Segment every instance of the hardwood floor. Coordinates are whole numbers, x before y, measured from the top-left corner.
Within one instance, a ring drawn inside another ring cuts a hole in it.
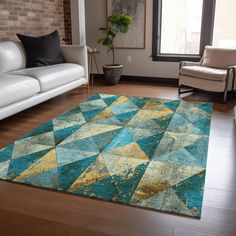
[[[72,236],[79,235],[83,236],[90,235],[98,236],[103,235],[113,235],[124,236],[128,235],[143,236],[236,236],[236,132],[233,115],[233,107],[236,103],[235,98],[226,105],[219,103],[222,98],[218,95],[211,95],[201,92],[196,93],[184,99],[190,101],[208,101],[215,102],[212,120],[206,182],[204,197],[202,219],[198,220],[174,215],[106,202],[76,196],[0,181],[0,235],[7,236],[18,236],[59,235]],[[40,125],[82,101],[86,96],[86,91],[82,89],[77,89],[27,110],[0,122],[0,147],[3,147]],[[150,84],[136,84],[122,83],[116,86],[110,86],[99,84],[92,88],[91,95],[95,93],[103,93],[176,99],[178,96],[176,87]]]

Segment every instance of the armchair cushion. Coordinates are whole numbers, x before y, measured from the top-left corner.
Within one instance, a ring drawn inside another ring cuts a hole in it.
[[[215,48],[210,46],[206,46],[204,54],[202,66],[209,67],[211,67],[221,69],[226,69],[229,67],[236,65],[236,49],[235,49]]]
[[[185,66],[181,68],[180,72],[182,75],[186,75],[199,78],[211,80],[220,81],[225,81],[227,73],[227,70],[212,68],[200,66]]]

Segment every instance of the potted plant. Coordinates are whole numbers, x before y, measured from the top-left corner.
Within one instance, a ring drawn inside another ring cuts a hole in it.
[[[108,20],[108,26],[105,28],[98,29],[102,32],[103,36],[97,40],[97,43],[106,46],[108,49],[108,53],[111,52],[112,54],[112,64],[106,65],[103,66],[103,69],[104,75],[108,83],[112,85],[117,84],[119,81],[123,71],[123,65],[115,63],[115,53],[114,40],[117,34],[120,33],[127,33],[129,29],[129,25],[132,23],[132,19],[133,18],[128,15],[124,14],[114,14],[110,16],[109,16],[107,20]]]

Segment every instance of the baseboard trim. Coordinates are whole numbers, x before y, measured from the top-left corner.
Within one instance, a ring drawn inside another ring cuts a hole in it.
[[[178,82],[179,80],[175,78],[171,78],[155,77],[138,76],[122,75],[121,79],[122,83],[123,81],[132,82],[152,83],[167,84],[178,85]],[[94,80],[105,80],[103,74],[94,74]]]

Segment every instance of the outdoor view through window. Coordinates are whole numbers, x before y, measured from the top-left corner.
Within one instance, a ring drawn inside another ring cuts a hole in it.
[[[235,15],[236,11],[236,0],[216,0],[215,20],[214,24],[213,43],[214,46],[227,47],[232,47],[236,48],[236,19]]]
[[[162,3],[161,29],[161,42],[160,53],[163,54],[191,54],[189,55],[199,54],[200,44],[201,28],[202,18],[203,0],[163,0]]]

